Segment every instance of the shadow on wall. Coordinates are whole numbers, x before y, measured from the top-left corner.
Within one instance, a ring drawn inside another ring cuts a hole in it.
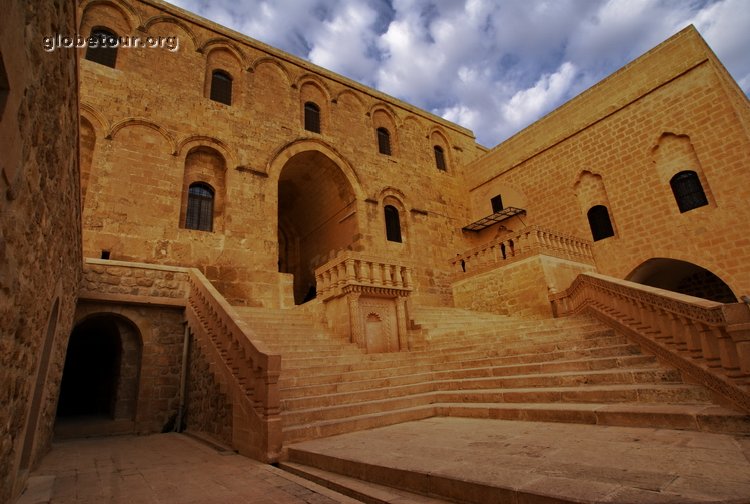
[[[718,276],[706,269],[689,262],[679,260],[663,258],[653,258],[644,262],[633,270],[626,278],[626,280],[679,293],[723,303],[737,303],[737,298],[729,286]]]

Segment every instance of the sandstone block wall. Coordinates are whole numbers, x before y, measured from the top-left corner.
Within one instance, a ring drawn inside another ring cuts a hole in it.
[[[214,371],[212,371],[207,358],[193,337],[190,348],[186,401],[183,424],[187,430],[209,433],[230,447],[232,443],[233,421],[232,407],[228,401],[226,392],[222,390]]]
[[[453,281],[453,296],[456,307],[528,318],[550,318],[553,314],[548,294],[561,291],[567,288],[579,273],[587,271],[596,271],[591,265],[560,259],[541,254],[537,254],[496,269],[473,275],[469,273],[466,278]]]
[[[105,296],[111,299],[117,299],[119,294],[122,300],[133,301],[132,296],[139,298],[154,298],[171,299],[178,303],[188,297],[187,271],[177,271],[173,268],[163,268],[158,266],[140,265],[136,268],[130,267],[125,263],[114,261],[96,260],[88,259],[84,266],[81,287],[84,297],[89,298],[95,298]]]
[[[96,317],[110,317],[132,328],[132,335],[137,351],[122,354],[120,364],[121,376],[125,368],[132,367],[138,368],[134,408],[126,408],[130,413],[129,417],[134,423],[134,432],[142,434],[162,432],[165,428],[171,431],[178,407],[181,365],[183,342],[183,309],[179,307],[174,308],[117,304],[81,299],[76,311],[76,326],[89,319]],[[131,400],[128,396],[116,397],[115,411],[119,411],[123,402]],[[122,331],[120,337],[126,336]]]
[[[465,247],[460,230],[467,213],[462,166],[482,152],[467,130],[373,90],[162,3],[148,0],[128,2],[125,9],[116,1],[82,1],[80,33],[87,35],[93,26],[105,26],[120,35],[179,37],[179,49],[119,49],[115,69],[81,59],[81,101],[84,172],[84,254],[96,258],[106,249],[116,259],[199,267],[232,303],[277,306],[287,282],[280,278],[279,229],[291,230],[290,254],[305,263],[300,266],[308,272],[344,247],[411,260],[420,270],[416,295],[449,303],[450,289],[439,274],[446,260]],[[200,175],[216,189],[214,231],[184,229],[184,188]],[[209,99],[211,73],[218,68],[232,76],[232,102],[230,106]],[[384,206],[394,201],[399,210],[404,238],[402,243],[386,242]],[[303,112],[306,101],[316,102],[321,112],[321,133],[304,130]],[[391,135],[392,155],[378,153],[376,128],[387,127]],[[309,206],[284,210],[280,195],[303,200],[309,192]],[[322,229],[304,221],[310,215],[330,216],[334,227]],[[433,146],[441,146],[447,158],[448,170],[437,170]],[[334,182],[310,169],[337,172]],[[193,160],[196,151],[212,162]]]
[[[508,195],[506,204],[518,203],[528,210],[522,221],[589,239],[591,233],[585,213],[593,204],[607,205],[616,236],[595,242],[593,248],[598,272],[625,279],[635,268],[650,258],[666,258],[692,262],[715,273],[732,288],[737,296],[750,292],[750,264],[747,260],[747,223],[750,219],[750,209],[745,203],[750,195],[750,173],[747,169],[750,146],[747,124],[749,102],[693,28],[689,27],[466,167],[474,218],[486,213],[490,198],[496,194]],[[684,169],[697,172],[709,201],[708,205],[680,214],[669,184],[670,177]]]
[[[72,51],[44,52],[42,38],[60,30],[74,32],[76,27],[75,6],[72,2],[48,2],[31,0],[4,2],[0,19],[0,196],[0,385],[0,502],[7,502],[23,489],[28,472],[48,449],[54,420],[58,386],[78,290],[81,257],[80,240],[79,173],[77,157],[78,119],[76,56]]]

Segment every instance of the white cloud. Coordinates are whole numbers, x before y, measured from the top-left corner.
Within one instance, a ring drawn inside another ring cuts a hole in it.
[[[510,126],[516,129],[527,125],[535,119],[548,112],[563,99],[566,98],[577,73],[576,66],[569,62],[564,62],[555,73],[542,75],[533,87],[517,91],[502,107],[502,115]]]

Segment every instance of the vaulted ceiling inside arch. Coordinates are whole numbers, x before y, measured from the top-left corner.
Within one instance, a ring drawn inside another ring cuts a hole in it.
[[[292,223],[299,237],[303,238],[314,232],[333,219],[342,219],[346,214],[345,210],[356,200],[353,191],[346,177],[336,164],[323,154],[316,151],[308,151],[293,156],[283,168],[279,180],[279,215],[286,222]]]

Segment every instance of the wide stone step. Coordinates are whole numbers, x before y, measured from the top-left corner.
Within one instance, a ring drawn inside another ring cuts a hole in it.
[[[290,473],[306,479],[339,493],[369,504],[391,504],[395,503],[410,504],[445,504],[449,501],[425,496],[399,489],[373,483],[308,466],[291,462],[280,462],[278,467]]]
[[[311,387],[320,386],[317,390],[329,392],[332,388],[339,391],[349,387],[359,387],[361,383],[366,383],[371,380],[382,380],[387,383],[406,383],[416,379],[422,380],[427,373],[434,379],[440,380],[519,375],[545,372],[586,371],[630,367],[636,366],[642,368],[656,365],[656,358],[648,355],[626,355],[619,357],[596,357],[585,359],[554,361],[526,364],[515,364],[500,366],[492,366],[491,360],[481,359],[478,367],[463,367],[464,362],[453,363],[452,369],[445,369],[446,366],[429,363],[419,365],[409,364],[396,367],[371,370],[347,370],[329,374],[311,375],[307,374],[295,377],[282,376],[279,382],[282,391],[291,393],[291,397],[304,395],[308,393],[316,395]]]
[[[363,378],[357,379],[348,374],[329,375],[330,380],[326,383],[319,384],[299,385],[281,388],[282,398],[289,399],[303,397],[313,397],[321,395],[387,388],[429,382],[433,382],[433,374],[428,367],[427,372],[415,373],[411,367],[403,368],[402,374],[394,373],[390,370],[379,373],[381,376],[371,376],[361,373],[356,373]]]
[[[585,403],[606,403],[629,402],[660,403],[710,404],[710,395],[704,388],[683,384],[643,384],[623,385],[610,385],[579,386],[569,387],[533,387],[510,389],[492,389],[437,392],[436,402],[523,403],[557,403],[562,402]]]
[[[623,338],[610,329],[604,329],[580,334],[576,333],[562,332],[542,337],[526,334],[515,333],[511,334],[492,334],[464,337],[458,336],[454,338],[435,341],[428,335],[426,342],[429,348],[435,350],[439,349],[446,350],[452,348],[459,348],[480,345],[500,345],[504,347],[510,347],[530,345],[571,344],[590,340],[610,338]]]
[[[681,504],[746,502],[750,491],[750,464],[738,437],[701,432],[662,429],[486,420],[463,418],[434,418],[291,445],[287,449],[289,462],[456,502],[475,503],[546,503]]]
[[[444,380],[436,381],[436,390],[466,390],[496,388],[506,388],[510,389],[521,388],[548,387],[568,387],[598,384],[637,384],[682,383],[681,377],[679,372],[673,369],[652,369],[623,369],[588,371],[579,371],[555,373],[545,373],[511,376],[500,376]]]
[[[395,361],[404,360],[419,363],[431,360],[444,363],[476,360],[496,356],[507,359],[525,355],[541,355],[559,352],[567,352],[584,351],[581,355],[585,355],[585,351],[596,348],[618,346],[625,344],[627,340],[621,336],[612,336],[569,342],[557,342],[541,344],[535,344],[526,342],[501,347],[485,345],[475,345],[468,348],[454,349],[450,351],[429,349],[417,352],[404,352],[388,354],[367,354],[365,359],[360,360],[362,368],[371,369],[386,366]],[[345,364],[353,364],[357,359],[351,355],[345,355],[338,357],[317,357],[289,359],[282,359],[282,366],[287,369],[314,368],[322,368]]]
[[[438,380],[503,376],[524,375],[535,373],[548,373],[572,371],[587,371],[611,369],[618,368],[656,366],[658,361],[654,356],[637,354],[614,357],[591,357],[583,359],[560,360],[556,361],[552,360],[533,363],[510,364],[506,365],[442,370],[436,370],[433,377]]]
[[[351,404],[337,405],[318,407],[312,407],[308,409],[288,411],[282,411],[282,421],[285,431],[291,427],[327,421],[345,420],[366,415],[371,415],[391,411],[406,410],[420,406],[430,406],[436,402],[436,395],[430,392],[419,394],[413,394],[400,397],[395,397]]]
[[[422,352],[395,354],[382,354],[393,360],[360,360],[349,358],[342,362],[324,358],[306,359],[294,361],[282,359],[283,374],[282,379],[298,380],[303,378],[359,371],[363,372],[388,369],[405,366],[419,367],[428,365],[436,369],[447,371],[468,368],[504,366],[522,364],[531,364],[559,360],[566,360],[607,357],[619,357],[640,355],[640,348],[633,344],[617,344],[610,346],[605,346],[572,350],[552,350],[542,353],[520,353],[516,355],[502,356],[489,355],[498,351],[485,349],[462,354],[449,354]]]
[[[681,383],[680,374],[673,369],[653,369],[608,370],[546,374],[537,374],[506,377],[489,377],[441,380],[433,380],[431,372],[403,377],[396,377],[357,381],[343,381],[339,383],[322,386],[302,387],[282,392],[282,406],[288,410],[292,410],[352,403],[434,391],[455,391],[504,388],[511,389],[523,388],[568,387],[601,384],[638,384]]]
[[[406,396],[414,394],[421,394],[434,391],[437,385],[428,379],[413,383],[409,383],[368,389],[368,388],[343,392],[326,393],[312,396],[282,397],[282,410],[292,411],[310,408],[316,408],[373,401],[383,399]]]
[[[385,411],[391,411],[418,405],[422,406],[439,403],[636,403],[710,404],[710,397],[704,389],[688,385],[676,384],[637,384],[635,385],[604,385],[573,387],[557,387],[450,391],[415,393],[401,396],[397,394],[408,392],[408,386],[394,392],[391,397],[340,404],[328,398],[325,404],[308,404],[308,409],[289,409],[281,413],[285,427],[322,421],[340,419]],[[300,405],[306,403],[299,401]]]
[[[750,435],[750,416],[733,410],[710,404],[675,404],[619,403],[612,404],[596,403],[477,403],[472,404],[458,403],[436,403],[436,416],[442,416],[544,422],[569,423],[632,427],[676,429],[728,434]]]
[[[423,404],[391,410],[381,410],[377,412],[349,416],[342,419],[319,421],[293,425],[284,424],[283,435],[285,445],[303,440],[314,439],[391,425],[434,417],[436,408],[429,404]]]

